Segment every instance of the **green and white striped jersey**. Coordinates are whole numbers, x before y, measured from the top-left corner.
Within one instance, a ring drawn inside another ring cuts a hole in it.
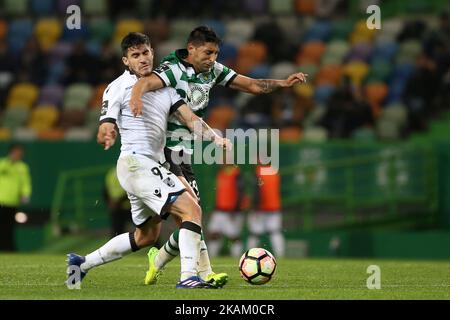
[[[209,92],[214,85],[228,86],[237,75],[236,72],[217,62],[216,61],[210,71],[196,74],[193,65],[183,60],[188,54],[187,49],[180,49],[171,53],[164,58],[159,66],[153,71],[163,82],[166,86],[175,88],[178,94],[185,100],[188,105],[197,116],[202,117],[204,114],[209,101]],[[180,123],[175,117],[171,116],[168,121],[166,144],[167,147],[175,151],[182,151],[192,154],[193,150],[192,137],[188,128]]]

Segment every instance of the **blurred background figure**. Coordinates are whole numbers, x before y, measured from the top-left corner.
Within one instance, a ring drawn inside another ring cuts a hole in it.
[[[247,245],[248,248],[258,247],[261,236],[267,233],[269,236],[273,252],[276,257],[283,257],[285,250],[285,241],[282,232],[281,196],[280,191],[280,175],[274,170],[268,174],[263,174],[262,169],[271,170],[269,166],[258,164],[255,171],[255,177],[256,183],[253,201],[253,210],[248,216],[247,222],[248,226],[249,234]]]
[[[131,209],[126,192],[121,186],[118,180],[116,172],[116,168],[114,165],[107,173],[105,179],[105,197],[110,215],[111,221],[111,235],[114,236],[121,234],[127,231],[126,227],[129,220],[129,213]]]
[[[216,178],[216,188],[215,209],[212,214],[208,226],[208,244],[209,254],[213,257],[219,255],[224,243],[224,239],[228,239],[231,243],[230,254],[236,257],[241,255],[243,249],[240,237],[242,232],[244,220],[244,216],[242,209],[245,200],[244,191],[244,181],[239,167],[235,165],[222,164],[218,172]]]
[[[14,236],[14,232],[15,216],[20,205],[28,203],[30,199],[32,189],[31,186],[31,180],[28,165],[22,161],[24,150],[23,146],[19,144],[14,144],[10,146],[7,157],[0,158],[0,251],[15,251]]]

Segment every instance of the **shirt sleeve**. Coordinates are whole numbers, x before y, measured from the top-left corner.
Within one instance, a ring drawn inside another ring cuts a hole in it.
[[[107,122],[115,123],[117,119],[120,112],[121,102],[122,104],[124,88],[121,88],[120,83],[116,82],[112,82],[106,89],[103,95],[101,112],[100,119],[100,123]]]
[[[169,114],[171,114],[176,111],[179,107],[186,103],[177,92],[175,89],[171,88],[169,90],[171,105],[170,109]]]
[[[218,62],[215,62],[214,67],[214,73],[217,75],[216,84],[224,86],[228,86],[234,79],[237,75],[237,73],[233,70],[225,66]]]
[[[168,62],[163,62],[165,63],[160,64],[157,68],[153,70],[153,73],[157,75],[162,81],[166,87],[171,87],[175,88],[176,86],[176,73],[177,75],[176,65],[172,63]]]
[[[31,195],[32,190],[30,172],[29,174],[29,169],[28,165],[24,163],[22,168],[21,185],[21,196],[29,198]]]

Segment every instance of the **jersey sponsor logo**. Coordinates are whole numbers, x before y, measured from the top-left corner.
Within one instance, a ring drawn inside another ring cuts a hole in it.
[[[102,104],[101,112],[101,116],[102,116],[106,115],[108,108],[108,100],[105,100]]]
[[[165,64],[163,64],[159,65],[155,70],[154,68],[154,72],[159,73],[163,73],[169,70],[170,68],[169,66]]]
[[[163,182],[170,187],[173,187],[171,188],[175,187],[175,182],[169,177],[168,177],[164,179]]]
[[[154,195],[160,198],[162,197],[160,188],[156,188],[153,193],[154,193]]]

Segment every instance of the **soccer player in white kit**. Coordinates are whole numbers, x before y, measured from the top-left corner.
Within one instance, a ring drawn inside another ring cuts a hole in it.
[[[231,142],[218,136],[199,118],[189,108],[173,88],[166,88],[149,93],[144,96],[145,109],[140,117],[134,117],[128,105],[132,87],[139,77],[150,73],[153,65],[153,54],[148,36],[140,33],[130,33],[122,40],[123,62],[129,68],[106,88],[104,95],[97,140],[107,150],[114,144],[117,136],[116,125],[121,135],[121,151],[117,164],[117,173],[120,184],[126,191],[131,204],[132,221],[137,226],[134,232],[120,234],[113,238],[100,248],[85,256],[80,256],[72,253],[68,255],[68,265],[80,267],[81,280],[91,268],[122,258],[125,255],[153,244],[159,235],[162,220],[170,213],[181,221],[179,239],[181,266],[181,276],[176,288],[215,288],[198,277],[197,268],[200,250],[201,218],[201,209],[196,200],[187,192],[185,187],[179,179],[160,164],[164,159],[163,149],[165,145],[168,116],[173,115],[196,133],[222,147],[231,148]]]

